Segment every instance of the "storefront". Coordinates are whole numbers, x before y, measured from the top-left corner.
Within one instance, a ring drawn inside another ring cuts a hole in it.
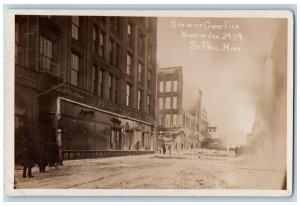
[[[141,117],[141,115],[122,106],[113,103],[98,99],[97,107],[93,104],[88,104],[89,98],[83,97],[84,103],[67,97],[63,97],[59,95],[49,95],[40,99],[40,115],[39,122],[40,136],[47,144],[56,142],[57,132],[60,128],[62,132],[62,149],[65,153],[69,151],[73,153],[77,151],[83,153],[102,151],[154,151],[154,128],[152,124],[134,117]]]

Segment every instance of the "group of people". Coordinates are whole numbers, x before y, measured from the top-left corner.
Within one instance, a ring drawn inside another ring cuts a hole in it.
[[[41,142],[38,144],[35,143],[29,132],[27,128],[19,128],[16,132],[16,136],[18,137],[20,144],[16,154],[16,162],[22,165],[23,169],[23,178],[29,177],[30,178],[34,177],[32,174],[32,169],[37,163],[40,172],[46,172],[46,166],[58,168],[59,165],[62,165],[61,142],[61,138],[58,138],[59,141],[55,143],[47,143]]]

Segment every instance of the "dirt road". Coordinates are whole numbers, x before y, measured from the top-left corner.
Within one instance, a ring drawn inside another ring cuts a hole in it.
[[[46,173],[39,173],[36,166],[33,171],[34,178],[22,178],[22,174],[21,168],[16,168],[15,179],[17,188],[50,188],[54,189],[81,188],[91,189],[95,188],[108,189],[124,188],[133,189],[238,189],[281,189],[284,172],[269,165],[252,164],[253,159],[248,157],[242,157],[236,158],[233,152],[204,150],[197,150],[168,155],[157,154],[151,155],[133,156],[65,161],[63,166],[57,170],[48,168]]]

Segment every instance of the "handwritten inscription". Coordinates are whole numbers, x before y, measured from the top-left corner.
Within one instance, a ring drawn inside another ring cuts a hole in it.
[[[215,23],[209,20],[198,23],[185,23],[174,21],[169,22],[172,29],[178,29],[179,37],[185,39],[190,40],[187,46],[190,50],[197,51],[220,52],[241,52],[242,50],[240,43],[244,41],[244,37],[240,25],[234,23],[234,22],[226,20],[221,23]]]

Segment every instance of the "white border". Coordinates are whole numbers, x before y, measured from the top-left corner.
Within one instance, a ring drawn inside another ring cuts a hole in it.
[[[4,158],[5,162],[4,175],[4,187],[6,195],[17,196],[110,196],[267,196],[271,197],[278,196],[290,196],[292,193],[292,171],[293,167],[292,163],[293,153],[293,65],[293,13],[286,10],[204,10],[37,10],[29,9],[27,10],[8,10],[7,14],[6,29],[6,53],[5,86],[6,89],[4,105],[5,110],[4,113],[5,124],[4,131]],[[287,164],[287,172],[288,176],[287,181],[287,190],[231,190],[233,189],[219,190],[214,189],[208,190],[188,190],[176,189],[172,190],[166,189],[148,189],[144,190],[138,189],[69,189],[13,189],[14,171],[13,159],[14,153],[14,143],[13,138],[8,137],[14,137],[14,130],[8,126],[15,124],[13,123],[14,104],[12,104],[14,97],[14,69],[7,68],[14,68],[14,45],[12,39],[14,39],[14,15],[20,14],[29,15],[74,15],[74,11],[76,11],[76,15],[93,16],[91,15],[126,16],[179,17],[220,17],[243,18],[288,18],[288,43],[287,92]]]

